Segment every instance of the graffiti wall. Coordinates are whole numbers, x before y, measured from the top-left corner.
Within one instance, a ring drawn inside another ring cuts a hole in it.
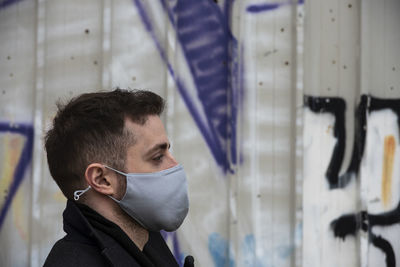
[[[397,165],[398,155],[396,151],[398,147],[399,120],[398,113],[398,99],[382,99],[363,95],[356,112],[355,135],[350,163],[342,174],[340,173],[346,144],[346,131],[344,125],[346,102],[340,98],[322,98],[306,97],[305,125],[304,140],[305,154],[311,153],[321,155],[318,160],[305,157],[304,172],[304,189],[310,193],[304,196],[304,230],[309,233],[308,238],[304,238],[304,252],[310,256],[305,259],[305,263],[312,266],[329,265],[352,266],[356,265],[369,266],[396,266],[396,259],[399,259],[399,241],[398,243],[400,217],[399,200],[399,180],[397,174]],[[312,244],[321,244],[320,254],[315,254],[315,248]]]
[[[400,20],[392,14],[400,9],[400,4],[395,1],[356,1],[324,3],[319,1],[309,1],[306,7],[306,15],[305,40],[311,40],[305,46],[304,68],[311,70],[305,73],[304,121],[303,142],[304,153],[303,216],[303,266],[398,266],[400,258],[399,252],[399,198],[398,191],[400,178],[397,174],[398,148],[398,135],[399,131],[397,107],[400,92],[399,79],[396,73],[400,58],[396,55],[400,38],[399,33],[387,30],[394,25],[400,25]]]
[[[185,168],[189,181],[190,209],[188,217],[178,231],[162,233],[180,265],[186,255],[194,255],[196,266],[266,266],[400,266],[400,201],[399,144],[400,55],[397,51],[400,43],[399,20],[400,5],[397,0],[368,1],[350,0],[267,1],[259,0],[87,0],[83,1],[43,0],[0,0],[0,222],[0,266],[41,266],[55,241],[63,236],[61,215],[66,201],[48,172],[42,138],[55,113],[56,103],[88,91],[110,90],[116,87],[149,89],[165,97],[168,107],[162,116],[172,145],[172,153]]]

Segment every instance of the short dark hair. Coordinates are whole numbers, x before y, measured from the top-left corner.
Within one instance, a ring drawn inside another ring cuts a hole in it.
[[[74,191],[80,189],[86,185],[83,178],[88,165],[94,162],[99,162],[124,170],[127,150],[128,146],[133,145],[136,141],[134,135],[124,127],[126,118],[141,125],[145,123],[149,115],[160,115],[163,111],[165,101],[158,95],[149,91],[116,89],[115,91],[87,93],[74,98],[65,104],[57,103],[58,111],[53,121],[52,127],[45,136],[45,145],[50,173],[66,197],[72,200]]]

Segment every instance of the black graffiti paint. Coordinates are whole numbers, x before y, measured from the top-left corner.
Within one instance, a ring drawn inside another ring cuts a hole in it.
[[[361,212],[358,214],[349,214],[343,215],[331,222],[331,228],[334,233],[335,237],[343,239],[343,241],[345,240],[346,236],[351,235],[355,236],[358,230],[362,229],[367,232],[368,228],[367,219],[366,220],[367,213],[365,212]]]
[[[369,242],[379,249],[385,254],[386,258],[386,267],[396,267],[396,261],[394,251],[390,243],[379,235],[374,234],[372,230],[374,226],[389,226],[400,223],[400,201],[398,205],[395,209],[390,211],[378,214],[370,214],[365,211],[361,211],[360,213],[356,214],[349,214],[343,215],[331,222],[331,228],[334,233],[335,237],[345,240],[346,236],[351,235],[356,235],[359,230],[368,231],[368,238]]]
[[[386,266],[389,267],[394,267],[396,266],[395,255],[393,249],[391,245],[388,241],[384,239],[380,236],[377,236],[373,234],[370,234],[369,236],[369,240],[373,245],[381,250],[385,253],[386,257]]]
[[[387,267],[396,267],[396,261],[395,254],[391,244],[379,235],[377,235],[372,231],[374,226],[389,226],[400,223],[400,200],[398,206],[394,209],[390,211],[377,214],[370,214],[365,211],[361,211],[360,213],[348,214],[343,215],[332,221],[331,228],[334,233],[335,237],[344,239],[349,235],[356,235],[359,230],[368,231],[368,239],[370,243],[385,254]],[[362,95],[360,105],[356,114],[357,117],[359,130],[363,132],[360,137],[364,139],[359,141],[359,150],[358,152],[359,158],[356,158],[354,151],[351,165],[354,164],[351,169],[357,173],[360,165],[365,143],[365,134],[366,116],[361,115],[367,113],[363,111],[367,109],[369,113],[377,110],[390,109],[398,116],[397,120],[399,129],[400,131],[400,99],[382,99],[373,97],[363,96]],[[334,155],[333,155],[331,160],[335,160]],[[354,148],[357,149],[357,141]]]
[[[353,176],[355,177],[358,172],[365,146],[367,105],[368,101],[368,96],[362,94],[360,103],[355,114],[356,119],[355,122],[354,141],[352,154],[350,163],[345,173],[339,176],[340,169],[343,163],[346,143],[345,118],[346,104],[344,99],[335,97],[322,97],[304,96],[304,104],[310,108],[310,110],[316,113],[330,113],[335,116],[334,132],[334,136],[337,140],[325,175],[329,184],[330,189],[343,188],[347,186]]]

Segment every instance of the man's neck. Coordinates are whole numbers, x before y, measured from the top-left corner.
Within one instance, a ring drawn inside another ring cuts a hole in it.
[[[122,210],[116,203],[105,200],[101,200],[97,201],[92,201],[86,204],[104,217],[118,225],[139,249],[142,251],[149,238],[149,232],[145,229],[131,217]]]
[[[142,251],[149,238],[149,234],[147,230],[145,229],[132,218],[124,212],[122,210],[121,213],[116,216],[114,216],[114,220],[113,222],[117,224],[128,236],[135,244],[138,248]]]

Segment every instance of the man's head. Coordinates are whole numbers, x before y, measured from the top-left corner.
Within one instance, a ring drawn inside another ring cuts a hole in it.
[[[104,164],[123,171],[130,171],[131,161],[135,158],[137,151],[130,149],[138,143],[138,147],[144,145],[138,140],[145,141],[143,129],[149,134],[155,131],[162,131],[161,135],[166,135],[159,117],[164,108],[164,101],[160,96],[148,91],[130,91],[117,89],[111,92],[88,93],[73,99],[65,105],[58,104],[59,109],[53,122],[53,127],[46,133],[45,144],[50,172],[56,182],[66,197],[72,200],[74,191],[88,186],[85,177],[88,167],[93,163]],[[149,124],[153,131],[142,126]],[[168,141],[159,143],[165,145],[169,146]]]

